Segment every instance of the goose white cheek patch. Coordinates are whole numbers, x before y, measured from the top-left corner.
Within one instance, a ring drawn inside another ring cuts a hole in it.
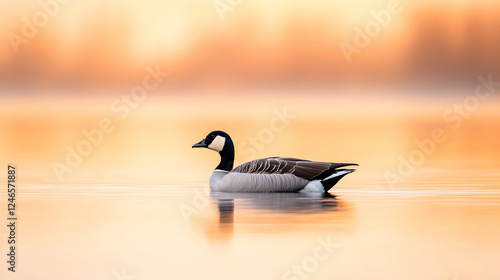
[[[216,137],[208,147],[208,148],[218,152],[222,151],[223,148],[225,143],[225,138],[220,136],[216,136]]]

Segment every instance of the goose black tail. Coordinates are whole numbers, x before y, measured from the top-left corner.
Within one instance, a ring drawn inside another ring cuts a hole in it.
[[[320,181],[324,188],[325,192],[327,192],[341,179],[346,175],[355,171],[355,169],[338,169],[329,176],[325,178]]]

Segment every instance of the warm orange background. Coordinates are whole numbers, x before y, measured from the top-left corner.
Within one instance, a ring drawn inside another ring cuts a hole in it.
[[[500,81],[500,4],[495,1],[400,1],[402,9],[380,33],[348,63],[340,47],[343,42],[353,44],[355,31],[373,20],[371,12],[386,9],[388,1],[243,1],[220,20],[211,1],[71,1],[61,6],[57,14],[16,52],[9,42],[9,33],[22,34],[23,16],[30,20],[41,9],[37,1],[0,2],[0,32],[4,39],[0,43],[0,163],[16,163],[24,180],[41,183],[57,183],[51,163],[64,161],[67,147],[73,147],[83,139],[82,130],[96,128],[101,118],[110,117],[117,127],[80,165],[64,177],[64,182],[147,182],[172,183],[205,181],[217,159],[215,154],[191,150],[190,146],[212,130],[219,129],[229,132],[237,143],[237,164],[249,159],[238,146],[268,127],[274,109],[285,109],[297,116],[263,148],[255,152],[258,157],[281,155],[328,161],[353,161],[361,164],[360,171],[348,183],[384,181],[384,172],[397,170],[400,155],[405,157],[415,149],[414,140],[427,138],[435,127],[444,128],[449,137],[411,178],[428,178],[437,169],[461,168],[460,176],[485,176],[474,171],[498,174],[500,149],[499,104],[498,93],[483,102],[455,131],[441,117],[445,111],[474,93],[480,75]],[[158,66],[170,75],[123,121],[109,110],[112,102],[141,83],[146,67]]]
[[[211,0],[69,0],[16,52],[9,41],[12,36],[22,34],[24,18],[30,21],[41,11],[39,0],[0,1],[0,201],[0,264],[0,279],[284,279],[284,273],[312,256],[320,238],[331,236],[339,246],[307,279],[434,280],[499,279],[500,232],[500,85],[491,96],[473,104],[479,76],[500,82],[500,0],[400,0],[401,12],[348,62],[340,46],[344,43],[353,44],[356,30],[374,22],[372,12],[385,10],[390,0],[243,0],[220,19]],[[190,147],[215,129],[227,131],[236,143],[236,165],[258,157],[287,156],[322,161],[359,163],[357,171],[345,177],[331,191],[332,196],[307,197],[300,194],[208,194],[208,178],[219,160],[216,152],[196,149]],[[7,234],[7,163],[16,165],[17,273],[7,271]],[[104,118],[112,122],[114,130],[103,137],[82,160],[59,180],[53,166],[67,163],[68,151],[87,141],[83,131],[95,131]],[[148,66],[170,74],[123,118],[112,109],[147,78]],[[399,170],[412,154],[421,153],[416,143],[430,140],[435,129],[442,129],[446,139],[409,172]],[[387,173],[405,177],[397,185],[388,184]],[[451,112],[466,102],[470,108],[463,117]],[[196,208],[189,221],[182,213],[182,206]],[[292,116],[272,127],[283,111]],[[119,271],[132,277],[115,277]],[[206,206],[200,206],[200,196],[205,198]]]

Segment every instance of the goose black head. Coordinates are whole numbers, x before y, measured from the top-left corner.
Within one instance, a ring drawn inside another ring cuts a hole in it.
[[[192,146],[192,148],[207,148],[216,151],[220,154],[221,158],[221,162],[216,169],[225,170],[229,171],[232,169],[234,160],[234,145],[229,135],[222,131],[213,131],[207,135],[204,139],[197,143]]]
[[[228,134],[224,132],[220,131],[214,131],[210,133],[204,138],[204,139],[197,143],[192,146],[192,148],[206,148],[219,152],[223,151],[226,145],[227,140],[231,140]]]

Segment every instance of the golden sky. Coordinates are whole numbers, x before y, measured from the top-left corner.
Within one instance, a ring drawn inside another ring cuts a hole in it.
[[[123,86],[142,77],[144,66],[159,64],[173,72],[169,86],[204,88],[226,86],[238,88],[258,85],[318,87],[327,86],[425,84],[434,87],[441,85],[468,86],[479,74],[498,73],[500,41],[498,33],[500,26],[500,4],[496,1],[391,1],[368,0],[348,1],[268,1],[260,0],[233,2],[232,7],[227,0],[211,1],[117,1],[67,1],[64,5],[53,0],[44,8],[36,1],[0,2],[0,32],[5,38],[0,45],[0,82],[4,85],[65,88]],[[397,13],[390,13],[384,25],[369,38],[369,43],[362,47],[356,45],[357,30],[365,30],[375,19],[374,14],[386,13],[390,5],[399,7]],[[342,43],[358,48],[359,52],[346,56]],[[29,28],[31,23],[37,31]]]

